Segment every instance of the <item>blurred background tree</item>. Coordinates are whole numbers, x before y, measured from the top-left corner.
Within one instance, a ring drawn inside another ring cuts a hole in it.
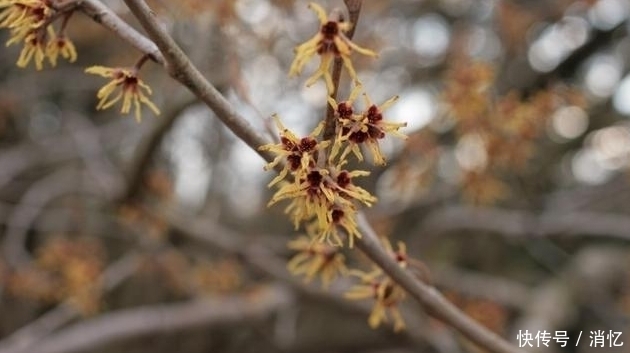
[[[145,109],[141,123],[114,110],[95,111],[101,79],[83,73],[91,65],[131,66],[142,54],[89,18],[76,14],[66,29],[78,49],[78,61],[39,71],[16,68],[19,47],[2,48],[0,68],[0,352],[346,352],[474,352],[479,351],[446,326],[430,318],[412,302],[402,311],[409,329],[396,335],[387,327],[372,332],[365,322],[370,303],[348,302],[340,295],[351,281],[342,278],[328,291],[289,274],[285,266],[292,253],[284,244],[296,235],[280,207],[265,208],[271,192],[264,186],[272,177],[259,157],[215,119],[215,115],[150,61],[143,66],[142,77],[154,90],[152,99],[161,110],[159,117]],[[549,352],[592,352],[587,334],[595,330],[623,332],[624,346],[605,351],[627,353],[630,322],[630,181],[626,172],[630,164],[630,21],[630,3],[626,0],[547,0],[533,1],[449,0],[365,1],[354,40],[379,52],[379,60],[357,56],[355,66],[373,101],[382,102],[398,93],[401,99],[386,112],[389,120],[407,123],[408,142],[387,138],[381,146],[388,158],[387,168],[376,168],[360,184],[377,195],[380,203],[366,212],[380,235],[407,242],[407,253],[427,263],[436,286],[473,318],[516,344],[518,331],[568,331],[569,347],[550,344]],[[304,135],[312,130],[325,110],[326,85],[321,81],[307,89],[301,80],[287,78],[294,46],[311,37],[318,23],[303,1],[268,0],[152,1],[151,5],[174,38],[204,74],[254,127],[271,136],[275,132],[269,117],[278,112],[287,126]],[[132,25],[137,24],[121,1],[102,1]],[[357,254],[347,254],[349,263],[366,266],[370,262]],[[345,8],[342,1],[320,1],[325,8]],[[0,42],[9,38],[7,30],[0,32]],[[340,90],[346,97],[350,86],[341,84]],[[575,348],[575,338],[582,331],[582,342]]]

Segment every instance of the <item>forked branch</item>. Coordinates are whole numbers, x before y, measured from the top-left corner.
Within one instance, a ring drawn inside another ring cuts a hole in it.
[[[124,0],[161,52],[170,75],[185,86],[213,110],[219,119],[243,141],[268,161],[272,161],[272,155],[257,150],[259,146],[270,143],[264,136],[257,131],[242,117],[235,110],[213,85],[206,80],[166,31],[161,26],[156,16],[143,0]],[[398,265],[384,250],[378,241],[374,231],[362,215],[358,217],[364,237],[357,239],[357,247],[362,251],[394,280],[406,290],[432,315],[442,320],[455,328],[470,340],[491,351],[501,353],[515,353],[523,351],[501,338],[467,316],[447,300],[435,288],[416,279],[409,273],[402,269]],[[347,3],[360,3],[360,1],[347,1]]]

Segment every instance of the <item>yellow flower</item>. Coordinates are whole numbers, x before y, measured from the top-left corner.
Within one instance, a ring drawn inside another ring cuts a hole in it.
[[[268,205],[270,206],[282,200],[288,199],[292,200],[285,212],[290,214],[297,230],[301,222],[314,220],[309,224],[307,231],[321,242],[325,241],[334,246],[340,246],[344,243],[339,230],[343,230],[348,237],[350,247],[353,246],[354,237],[360,237],[355,217],[356,213],[355,201],[371,206],[377,199],[366,190],[353,184],[352,179],[359,176],[366,176],[370,172],[362,171],[348,171],[340,168],[346,163],[342,163],[338,166],[332,166],[327,169],[311,166],[299,174],[295,175],[296,179],[293,183],[284,183],[272,198]]]
[[[312,133],[305,137],[299,138],[292,132],[284,126],[277,115],[272,115],[280,134],[280,144],[269,144],[259,147],[259,151],[270,151],[278,156],[264,167],[265,171],[273,168],[284,159],[287,159],[283,169],[278,176],[271,181],[267,186],[272,186],[285,178],[289,171],[295,172],[299,169],[305,170],[310,165],[315,165],[317,162],[318,151],[329,146],[330,142],[326,141],[318,142],[317,137],[323,128],[323,123],[321,123],[314,129]]]
[[[382,322],[388,323],[390,315],[393,320],[394,327],[394,331],[398,332],[405,328],[405,323],[397,306],[405,299],[406,295],[405,291],[388,277],[385,276],[379,268],[371,272],[367,273],[359,271],[351,271],[352,275],[359,277],[362,283],[351,288],[345,295],[346,298],[356,300],[372,298],[376,301],[368,320],[369,326],[374,329],[380,326]]]
[[[408,264],[408,258],[406,246],[405,242],[399,241],[397,244],[398,248],[395,252],[391,244],[387,238],[381,237],[381,242],[387,251],[395,260],[401,268],[407,268]]]
[[[358,201],[371,208],[371,205],[378,200],[366,190],[352,183],[353,178],[361,176],[368,176],[370,172],[361,170],[349,171],[340,168],[346,164],[346,161],[342,161],[339,165],[330,167],[331,172],[330,173],[331,177],[334,181],[334,188],[341,197],[345,199],[350,199]]]
[[[298,252],[289,262],[287,266],[290,272],[296,275],[304,274],[307,282],[311,281],[317,274],[321,279],[323,287],[327,288],[331,282],[335,280],[340,275],[345,275],[348,271],[345,265],[345,257],[340,253],[338,249],[327,244],[315,242],[309,237],[303,236],[288,243],[289,248]]]
[[[43,70],[43,63],[46,56],[46,48],[47,44],[44,36],[41,35],[39,31],[32,31],[28,33],[24,40],[24,46],[18,58],[16,65],[21,68],[25,68],[30,63],[31,59],[33,59],[37,70]]]
[[[292,203],[287,207],[286,211],[292,213],[295,226],[298,227],[300,222],[316,217],[322,228],[326,227],[328,223],[328,211],[335,200],[334,187],[328,177],[329,171],[325,169],[318,168],[314,168],[301,175],[296,177],[296,183],[285,183],[274,195],[267,205],[270,206],[284,199],[293,199]]]
[[[360,114],[354,114],[352,108],[352,103],[356,96],[358,87],[352,92],[349,100],[344,102],[338,103],[333,99],[329,99],[329,103],[335,110],[338,121],[338,126],[337,137],[331,150],[330,159],[335,158],[343,146],[344,142],[348,143],[338,159],[344,160],[351,151],[361,162],[363,158],[359,145],[365,145],[372,154],[374,164],[381,165],[385,165],[385,159],[381,152],[378,140],[382,139],[389,133],[403,139],[407,139],[407,136],[397,131],[402,127],[406,127],[407,123],[396,123],[384,121],[382,112],[396,102],[398,96],[393,97],[382,104],[378,106],[372,103],[368,96],[364,94],[365,101],[368,108]]]
[[[74,45],[64,34],[65,20],[58,36],[51,24],[57,17],[58,13],[53,9],[50,1],[44,0],[5,0],[0,3],[0,28],[10,28],[10,36],[6,44],[8,46],[20,43],[24,45],[17,61],[17,66],[23,68],[27,66],[33,60],[38,71],[43,69],[44,58],[48,58],[51,66],[56,66],[58,56],[60,55],[72,62],[76,61],[77,54]]]
[[[320,22],[320,30],[316,35],[306,42],[298,46],[295,50],[296,56],[290,68],[290,76],[294,76],[299,74],[306,63],[316,54],[320,55],[321,59],[320,65],[317,71],[307,80],[306,85],[309,86],[322,76],[324,77],[329,94],[334,89],[331,75],[329,69],[332,61],[336,58],[341,58],[351,77],[357,82],[359,81],[350,58],[351,51],[355,50],[360,53],[367,56],[375,57],[378,55],[370,50],[360,47],[352,42],[344,33],[348,31],[352,28],[353,24],[337,20],[329,19],[324,10],[321,6],[315,3],[310,3],[309,6],[316,14]]]
[[[54,11],[54,9],[50,6],[50,2],[46,0],[5,0],[0,2],[0,28],[8,28],[12,30],[18,30],[23,31],[26,29],[36,29],[42,26],[50,18]]]
[[[56,66],[58,56],[60,55],[66,59],[70,62],[74,62],[77,58],[77,54],[76,49],[73,43],[64,35],[54,36],[48,43],[46,49],[46,53],[50,63],[52,66]]]
[[[97,110],[107,109],[122,99],[122,104],[121,113],[126,114],[130,112],[132,103],[135,109],[135,117],[137,121],[141,121],[141,104],[145,104],[149,108],[157,115],[161,114],[159,110],[147,96],[152,94],[151,88],[142,81],[138,76],[137,70],[133,69],[116,68],[112,68],[100,66],[91,66],[84,71],[87,73],[94,74],[113,79],[98,91],[97,96],[100,100],[97,106]],[[120,92],[112,98],[111,95],[119,87],[121,88]]]
[[[354,238],[361,238],[361,237],[356,220],[356,208],[351,204],[346,204],[342,206],[336,206],[331,209],[327,215],[327,221],[325,227],[322,228],[317,235],[320,242],[326,241],[329,244],[335,246],[343,246],[342,236],[340,233],[340,229],[342,229],[348,238],[348,244],[349,248],[353,248],[354,242]]]

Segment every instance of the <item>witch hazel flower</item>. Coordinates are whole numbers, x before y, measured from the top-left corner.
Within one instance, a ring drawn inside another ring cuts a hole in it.
[[[283,168],[279,175],[270,182],[267,186],[272,186],[284,179],[290,173],[298,173],[299,170],[306,170],[308,166],[316,164],[319,156],[319,151],[324,149],[331,144],[327,141],[318,141],[317,137],[321,132],[323,128],[323,123],[321,123],[306,137],[299,138],[282,123],[278,115],[274,114],[272,117],[280,133],[280,143],[267,144],[259,147],[259,151],[267,151],[276,154],[276,158],[265,166],[264,169],[268,170],[272,169],[282,162],[284,162]]]
[[[328,288],[331,282],[340,276],[347,274],[348,270],[345,264],[345,258],[338,247],[334,247],[325,243],[314,241],[313,237],[301,236],[287,244],[288,248],[298,252],[291,259],[287,265],[288,270],[295,275],[304,275],[306,282],[310,282],[316,277],[320,278],[324,288]]]
[[[139,78],[137,67],[131,68],[93,66],[86,69],[84,72],[112,79],[96,93],[99,101],[96,107],[97,110],[103,110],[111,107],[122,100],[121,114],[129,114],[133,105],[135,117],[138,122],[141,120],[141,106],[144,104],[157,115],[161,114],[159,110],[148,96],[152,94],[151,88]],[[114,94],[117,90],[119,92]]]
[[[344,160],[351,151],[360,162],[364,159],[360,146],[365,146],[369,151],[372,156],[373,163],[377,165],[386,165],[386,160],[382,153],[378,142],[389,134],[405,140],[407,136],[398,131],[401,128],[407,126],[406,122],[401,123],[385,121],[382,113],[398,100],[398,96],[394,96],[383,103],[379,105],[374,104],[368,96],[364,93],[364,97],[366,109],[358,114],[354,112],[353,104],[359,93],[362,88],[359,84],[353,89],[347,101],[338,102],[329,96],[329,104],[334,108],[337,121],[337,135],[331,150],[330,157],[333,160],[341,151],[340,159]]]
[[[353,24],[334,17],[340,17],[340,15],[331,16],[327,16],[324,9],[319,5],[315,3],[309,3],[308,7],[315,12],[320,22],[320,28],[317,34],[307,41],[295,48],[295,58],[291,66],[289,76],[295,76],[299,75],[306,64],[314,55],[320,55],[320,65],[314,74],[307,79],[306,85],[310,86],[317,81],[320,77],[324,77],[329,94],[332,94],[334,87],[330,70],[331,63],[337,58],[341,59],[351,78],[358,84],[358,78],[350,57],[353,50],[370,57],[377,57],[376,53],[368,49],[362,48],[351,41],[345,34],[352,28]]]
[[[5,28],[9,30],[9,38],[6,43],[7,46],[22,43],[23,47],[18,58],[16,65],[21,68],[25,68],[33,61],[38,71],[43,69],[46,57],[52,67],[56,66],[59,55],[71,62],[76,61],[77,55],[75,46],[65,34],[65,29],[71,15],[76,8],[72,3],[67,6],[58,7],[56,1],[50,0],[0,0],[0,29]],[[53,23],[60,18],[62,23],[57,30],[53,27]]]
[[[355,300],[370,299],[374,300],[374,306],[368,318],[368,323],[370,327],[374,329],[379,327],[383,323],[387,323],[392,319],[395,332],[405,329],[405,323],[399,308],[401,302],[405,300],[406,296],[405,290],[388,277],[384,275],[381,269],[375,269],[374,271],[366,272],[355,270],[350,271],[350,274],[359,278],[362,283],[352,287],[344,296],[348,299]]]

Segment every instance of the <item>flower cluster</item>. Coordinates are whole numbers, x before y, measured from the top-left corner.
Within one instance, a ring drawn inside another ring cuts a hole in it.
[[[77,60],[77,52],[74,44],[65,34],[67,25],[72,14],[77,8],[78,4],[72,1],[64,2],[57,0],[0,0],[0,29],[5,28],[11,32],[6,45],[24,44],[16,63],[18,67],[25,68],[33,61],[37,70],[42,70],[46,59],[53,68],[57,63],[60,56],[72,63]],[[136,119],[140,121],[141,113],[141,104],[147,105],[155,114],[160,114],[158,109],[147,97],[152,93],[150,87],[138,78],[138,70],[148,57],[144,56],[132,69],[120,68],[108,68],[100,66],[94,66],[87,69],[87,73],[96,74],[113,79],[96,94],[100,101],[96,109],[105,109],[122,100],[121,113],[127,114],[134,107]],[[58,19],[62,22],[56,30],[54,24]],[[111,96],[117,88],[122,89],[115,96]]]
[[[286,210],[297,229],[302,223],[306,223],[306,231],[320,241],[326,241],[332,245],[339,246],[343,244],[342,238],[339,232],[339,227],[348,235],[350,247],[352,247],[354,237],[360,237],[355,219],[356,201],[370,206],[377,200],[369,192],[353,183],[353,178],[368,175],[365,171],[349,171],[344,169],[345,161],[334,164],[325,164],[322,156],[325,149],[331,144],[327,141],[318,141],[317,137],[323,128],[323,124],[318,125],[309,136],[299,138],[282,124],[278,116],[273,116],[280,131],[280,143],[260,146],[260,151],[270,151],[278,156],[264,168],[268,170],[284,163],[279,175],[268,186],[281,185],[268,204],[272,205],[282,200],[291,200]],[[289,181],[283,180],[290,174],[293,180]]]
[[[379,140],[384,138],[388,132],[389,133],[405,140],[407,136],[397,131],[408,124],[404,123],[396,123],[383,120],[383,116],[382,112],[388,108],[397,101],[398,96],[394,96],[382,104],[378,105],[374,104],[364,92],[364,96],[366,109],[362,112],[358,114],[354,113],[353,103],[363,86],[357,85],[353,90],[348,100],[339,103],[329,96],[329,103],[334,109],[337,122],[337,129],[336,139],[331,151],[330,158],[335,158],[345,144],[340,157],[341,161],[351,152],[356,156],[359,161],[363,161],[363,156],[359,147],[363,144],[371,153],[374,164],[381,165],[385,165],[385,159],[381,152],[379,145]]]
[[[0,28],[7,28],[11,33],[6,45],[23,43],[23,47],[17,61],[17,67],[26,68],[32,60],[37,70],[42,70],[46,58],[51,66],[56,66],[59,55],[72,63],[77,59],[77,53],[74,45],[65,34],[65,27],[74,8],[58,8],[56,2],[52,0],[0,0]],[[53,23],[59,18],[63,19],[59,30],[54,30]]]
[[[298,253],[289,261],[288,268],[295,275],[304,275],[307,282],[319,276],[325,288],[340,275],[355,273],[363,283],[349,292],[347,297],[355,299],[372,298],[377,301],[369,320],[370,326],[377,327],[380,323],[388,320],[388,312],[393,316],[396,331],[404,328],[404,323],[396,305],[405,298],[405,292],[380,270],[367,273],[348,270],[340,247],[345,244],[352,248],[355,240],[362,237],[357,220],[357,213],[360,206],[372,206],[376,201],[375,197],[354,182],[355,178],[370,175],[367,171],[350,169],[348,158],[351,152],[360,163],[364,160],[362,149],[368,150],[374,164],[385,165],[385,158],[380,148],[380,141],[389,134],[402,138],[407,138],[399,130],[407,124],[386,121],[382,113],[397,101],[397,95],[381,104],[374,104],[364,91],[355,71],[350,57],[353,50],[365,55],[375,57],[375,53],[351,42],[349,32],[354,24],[343,21],[337,11],[328,17],[321,6],[312,3],[308,6],[315,11],[320,22],[320,29],[315,36],[295,49],[295,58],[290,69],[290,76],[298,75],[309,60],[316,54],[321,58],[319,69],[306,81],[308,87],[322,77],[327,85],[329,110],[326,120],[319,123],[308,136],[300,137],[284,126],[277,115],[273,116],[279,132],[279,142],[262,146],[258,149],[272,154],[276,157],[265,166],[265,170],[276,169],[280,174],[270,182],[268,186],[279,186],[269,202],[269,206],[282,201],[289,201],[285,211],[291,219],[296,229],[303,228],[307,234],[289,242],[288,247]],[[353,88],[347,100],[335,100],[338,82],[334,82],[331,72],[331,64],[335,59],[336,67],[345,66],[353,82]],[[406,267],[406,251],[403,244],[396,253],[386,244],[387,251],[394,255],[400,265]],[[364,108],[356,109],[353,103],[361,93],[364,98]]]

